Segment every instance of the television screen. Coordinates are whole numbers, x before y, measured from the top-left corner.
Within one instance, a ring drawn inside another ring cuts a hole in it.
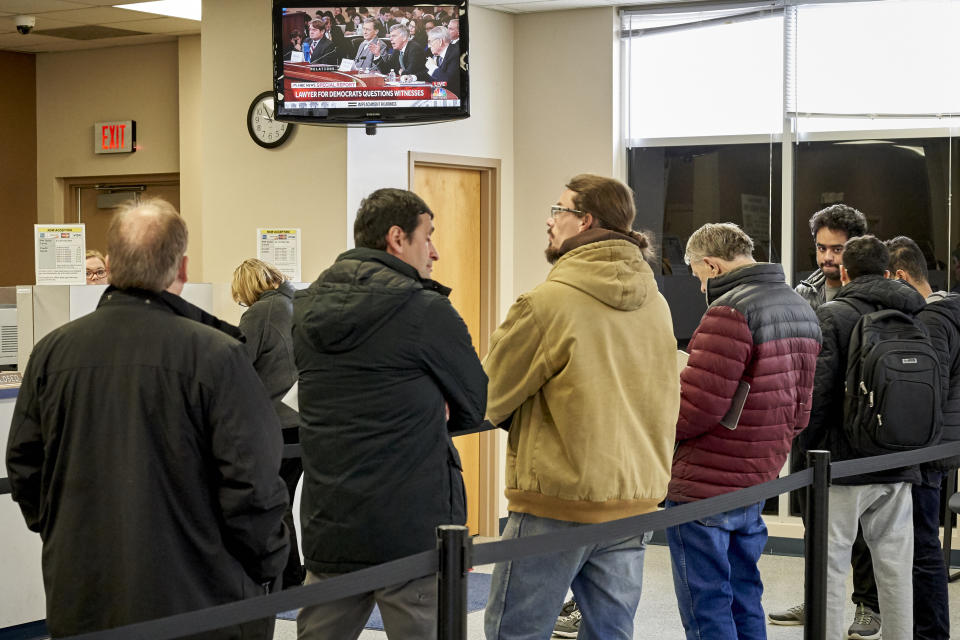
[[[353,124],[425,122],[463,118],[469,116],[468,37],[466,0],[451,4],[391,6],[337,6],[309,4],[288,0],[273,0],[274,82],[277,120],[321,124]]]

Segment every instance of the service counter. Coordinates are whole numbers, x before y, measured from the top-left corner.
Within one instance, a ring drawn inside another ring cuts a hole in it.
[[[9,494],[0,495],[0,562],[3,578],[0,582],[0,630],[8,627],[45,619],[45,600],[41,569],[41,537],[27,528],[19,509]],[[18,388],[0,385],[0,451],[5,452]],[[5,465],[1,465],[0,476],[6,477]]]

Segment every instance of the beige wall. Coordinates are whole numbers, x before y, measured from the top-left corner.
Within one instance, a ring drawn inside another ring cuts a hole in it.
[[[514,94],[513,90],[514,56],[513,46],[514,20],[511,15],[471,6],[470,13],[470,51],[471,115],[468,119],[439,124],[408,127],[383,127],[373,136],[368,136],[361,128],[348,131],[348,168],[346,241],[352,246],[353,221],[361,199],[375,189],[384,187],[409,188],[409,152],[415,152],[490,158],[501,160],[501,200],[498,204],[501,245],[498,267],[501,317],[514,299],[512,250],[514,230]]]
[[[38,221],[55,222],[62,219],[63,206],[61,188],[56,180],[66,177],[76,177],[177,172],[179,168],[178,78],[177,43],[172,43],[41,54],[37,55],[37,192]],[[99,120],[136,120],[138,151],[134,153],[97,155],[93,153],[93,124]]]
[[[517,67],[514,77],[516,100],[514,110],[515,135],[516,235],[514,272],[517,295],[527,291],[543,280],[549,269],[541,251],[546,245],[546,217],[562,190],[564,181],[576,174],[586,172],[618,177],[621,169],[616,140],[619,131],[617,77],[619,54],[616,7],[604,7],[596,9],[563,11],[518,15],[515,22]]]
[[[0,218],[7,243],[4,251],[0,252],[0,286],[34,283],[33,225],[37,221],[36,190],[32,187],[36,182],[36,128],[35,55],[0,51],[0,85],[6,88],[0,95],[0,113],[4,114],[0,122],[0,168]]]
[[[201,41],[202,73],[201,119],[202,235],[203,280],[211,282],[229,282],[233,269],[244,259],[256,255],[255,230],[258,226],[289,226],[303,229],[302,279],[313,280],[345,247],[346,201],[346,132],[341,129],[299,125],[285,145],[271,151],[260,147],[249,138],[245,122],[248,107],[256,95],[271,88],[271,3],[263,0],[204,0]]]
[[[181,213],[187,223],[190,233],[188,276],[191,281],[202,282],[203,266],[202,174],[202,153],[201,104],[202,91],[201,74],[201,49],[200,36],[186,36],[178,38],[179,101],[179,132],[180,137],[179,154],[179,163],[181,174],[180,203]]]

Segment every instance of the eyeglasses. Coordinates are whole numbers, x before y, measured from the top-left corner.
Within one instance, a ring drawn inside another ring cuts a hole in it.
[[[551,213],[551,217],[555,220],[559,218],[560,214],[565,212],[574,214],[582,217],[584,214],[582,211],[555,205],[550,207]]]
[[[86,273],[86,278],[93,280],[100,280],[105,278],[107,274],[105,269],[99,269],[95,271],[87,270]]]

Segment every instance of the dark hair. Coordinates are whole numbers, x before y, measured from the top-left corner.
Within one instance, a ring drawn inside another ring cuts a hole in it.
[[[632,225],[636,212],[632,190],[619,180],[591,174],[578,174],[564,186],[574,192],[573,202],[576,209],[582,212],[581,218],[588,213],[593,216],[596,227],[613,231],[630,236],[639,242],[644,258],[648,260],[653,256],[649,239],[645,234],[632,230]]]
[[[845,232],[848,240],[855,237],[863,236],[867,230],[867,222],[864,214],[852,207],[842,204],[835,204],[814,213],[809,222],[811,233],[815,238],[818,231],[824,227],[833,230]]]
[[[907,273],[911,278],[920,282],[928,282],[929,274],[924,254],[915,241],[908,237],[902,235],[886,241],[885,244],[889,252],[889,271],[901,270]]]
[[[319,19],[313,19],[309,24],[310,27],[315,29],[319,31],[326,32],[327,28],[325,23]]]
[[[872,235],[865,235],[858,237],[852,238],[845,242],[842,263],[850,280],[867,275],[883,275],[889,268],[890,257],[888,249],[879,239]]]
[[[358,210],[354,226],[355,246],[382,250],[386,250],[386,236],[391,226],[399,226],[409,237],[419,225],[419,216],[425,212],[433,218],[434,214],[420,197],[410,191],[392,188],[383,188],[375,191],[363,199]]]

